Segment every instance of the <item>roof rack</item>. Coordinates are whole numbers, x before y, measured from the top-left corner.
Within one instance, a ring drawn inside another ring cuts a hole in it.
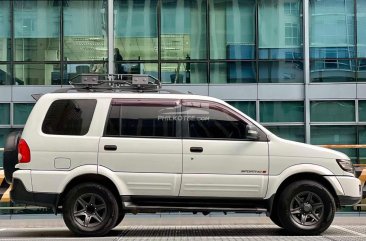
[[[80,74],[71,79],[69,82],[73,87],[71,88],[65,88],[53,91],[57,93],[78,92],[111,92],[109,91],[118,92],[124,91],[135,92],[164,92],[177,94],[182,92],[172,90],[162,89],[161,82],[156,78],[150,75],[136,74]]]

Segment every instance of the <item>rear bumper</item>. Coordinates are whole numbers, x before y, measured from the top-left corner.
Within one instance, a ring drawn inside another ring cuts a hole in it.
[[[23,204],[39,206],[53,208],[55,211],[57,200],[58,202],[59,194],[55,193],[44,193],[30,192],[26,189],[24,184],[23,183],[20,179],[14,178],[13,181],[12,188],[10,192],[10,197],[12,201],[18,204]]]

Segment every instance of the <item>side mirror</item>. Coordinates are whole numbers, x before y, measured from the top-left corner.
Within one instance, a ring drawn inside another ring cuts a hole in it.
[[[259,138],[259,136],[258,131],[256,127],[252,125],[247,125],[246,128],[246,138],[250,140],[258,140]]]

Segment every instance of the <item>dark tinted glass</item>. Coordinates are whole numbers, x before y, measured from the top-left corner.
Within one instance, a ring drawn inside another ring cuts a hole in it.
[[[106,131],[106,136],[121,136],[144,137],[176,137],[177,110],[178,106],[176,106],[145,102],[147,103],[122,103],[112,103],[112,105],[107,124]]]
[[[207,103],[196,103],[191,105],[187,104],[188,106],[184,107],[184,111],[185,115],[184,119],[188,121],[188,137],[194,138],[205,139],[246,139],[246,123],[238,118],[233,114],[223,109],[218,108],[218,106]]]
[[[52,103],[49,109],[44,120],[42,127],[42,131],[47,134],[62,135],[84,135],[88,132],[92,119],[96,105],[97,101],[95,100],[57,100]]]

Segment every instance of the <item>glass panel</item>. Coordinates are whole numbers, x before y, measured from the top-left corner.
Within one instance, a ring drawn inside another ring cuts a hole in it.
[[[107,48],[108,44],[107,35],[108,30],[107,23],[108,18],[107,13],[107,1],[103,0],[74,0],[72,1],[68,1],[63,11],[64,15],[64,58],[67,60],[79,60],[83,61],[100,60],[107,58]]]
[[[228,63],[215,63],[211,64],[210,73],[210,83],[218,84],[235,83],[256,83],[256,62],[230,62]]]
[[[310,0],[310,58],[329,58],[333,59],[338,58],[353,58],[355,55],[354,20],[354,1],[334,0],[324,0],[320,1],[316,0]]]
[[[115,69],[117,70],[116,73],[121,74],[148,74],[153,76],[158,77],[158,65],[153,63],[129,63],[122,62],[118,63],[115,63]]]
[[[357,0],[357,8],[356,6],[357,12],[357,52],[358,50],[357,56],[360,57],[366,57],[366,27],[365,29],[366,23],[366,1],[364,0]]]
[[[97,101],[92,99],[85,100],[80,99],[76,100],[57,100],[52,103],[45,117],[42,125],[42,129],[43,133],[47,134],[58,135],[75,135],[79,136],[87,134],[92,120]]]
[[[158,42],[157,38],[158,34],[157,25],[157,0],[136,0],[132,1],[116,0],[114,4],[115,12],[115,48],[119,49],[123,58],[129,60],[136,60],[140,59],[145,60],[152,60],[158,58]]]
[[[192,84],[207,83],[207,65],[199,63],[163,63],[161,66],[161,77],[162,83],[176,83],[178,84],[183,83]]]
[[[207,54],[206,31],[206,1],[194,0],[167,0],[162,1],[161,22],[161,54],[162,58],[167,60],[192,59],[205,59]]]
[[[366,144],[366,126],[360,126],[358,127],[359,133],[359,137],[358,144]],[[366,164],[366,149],[364,148],[360,149],[359,150],[359,155],[360,163]]]
[[[9,125],[10,123],[10,104],[4,103],[0,103],[0,125]]]
[[[21,85],[44,85],[59,84],[60,80],[60,64],[25,64],[23,65],[14,65],[15,71],[15,83]]]
[[[212,0],[210,3],[210,45],[211,43],[210,55],[211,59],[255,59],[255,17],[256,9],[255,11],[256,1],[254,0],[248,0],[244,1],[240,0]]]
[[[311,144],[317,145],[334,144],[356,144],[357,139],[356,134],[356,126],[311,126]],[[357,149],[334,149],[340,151],[344,153],[350,157],[355,162],[357,154]]]
[[[15,60],[20,61],[42,61],[46,60],[53,61],[60,59],[60,7],[54,4],[50,4],[48,0],[37,0],[33,1],[25,0],[16,0],[14,3],[14,26],[15,48]]]
[[[256,118],[256,102],[252,101],[227,101],[227,103],[233,106],[241,111],[247,115],[255,120]]]
[[[11,77],[11,72],[10,65],[0,65],[0,85],[8,85],[12,84]]]
[[[266,126],[266,128],[276,135],[280,136],[282,138],[299,142],[305,142],[305,127],[303,126]]]
[[[324,60],[310,61],[310,74],[311,82],[347,82],[356,81],[355,70],[355,60],[346,60],[328,59]]]
[[[303,50],[302,45],[303,41],[302,34],[302,0],[283,1],[263,0],[258,0],[258,23],[259,45],[259,59],[299,59],[303,58]]]
[[[52,81],[52,84],[57,84],[68,85],[70,80],[71,81],[79,75],[82,74],[86,74],[90,73],[95,74],[106,74],[108,71],[107,66],[108,68],[108,66],[107,62],[96,62],[92,63],[74,63],[66,64],[64,68],[64,78],[61,84],[61,80],[59,75],[58,78]],[[104,80],[104,77],[100,77],[103,78]]]
[[[14,105],[14,109],[13,118],[14,116],[13,124],[16,125],[24,125],[34,105],[34,103],[15,103]]]
[[[260,61],[259,64],[259,82],[264,83],[304,83],[303,62],[301,61],[283,61],[279,62],[275,61],[268,62],[264,62]]]
[[[10,53],[11,55],[10,46],[10,1],[4,0],[5,1],[0,1],[0,48],[0,61],[3,61],[10,60]]]
[[[358,59],[357,62],[357,81],[364,82],[366,81],[366,59]]]
[[[216,106],[209,103],[194,103],[192,102],[183,107],[183,111],[187,115],[183,117],[188,121],[188,137],[198,139],[219,139],[223,140],[226,139],[235,140],[246,139],[246,128],[247,124],[233,115],[227,112],[222,112],[222,110]]]
[[[311,111],[310,116],[311,122],[344,122],[348,121],[350,122],[355,121],[355,105],[354,101],[311,101],[311,107],[310,105]]]
[[[366,122],[366,100],[360,100],[359,103],[359,121],[361,121]],[[366,145],[366,142],[365,143]]]
[[[266,122],[304,122],[304,102],[300,101],[278,101],[274,102],[270,101],[264,101],[260,103],[260,121],[265,123]]]

